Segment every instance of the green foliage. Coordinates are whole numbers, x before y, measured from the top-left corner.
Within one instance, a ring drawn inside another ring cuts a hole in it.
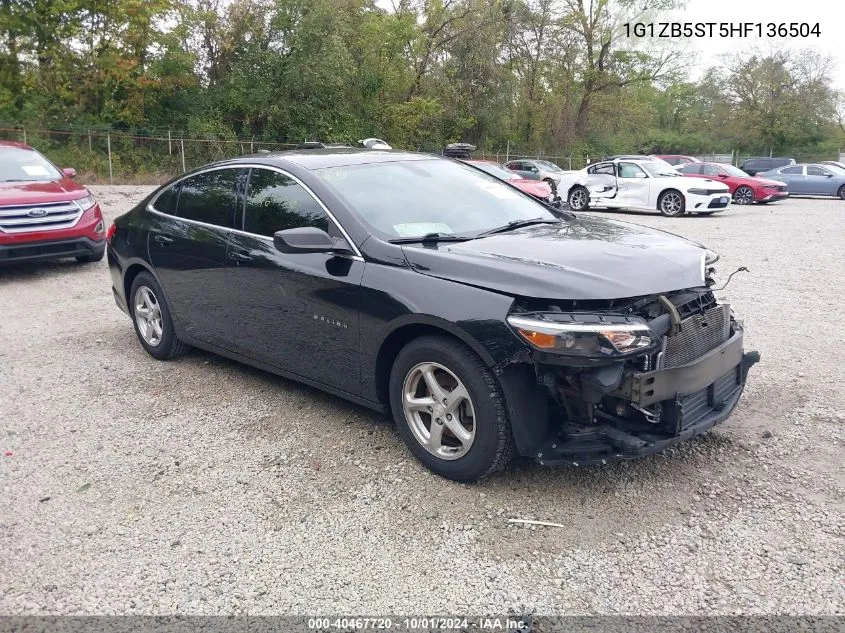
[[[746,56],[713,69],[696,82],[685,81],[679,52],[637,45],[619,35],[623,21],[658,17],[678,5],[679,0],[594,0],[399,0],[389,4],[369,0],[0,0],[0,121],[36,128],[83,126],[114,129],[180,130],[205,142],[189,144],[186,164],[242,151],[235,139],[270,141],[317,139],[350,142],[377,135],[400,147],[434,150],[451,141],[469,141],[483,148],[581,156],[623,152],[835,152],[845,136],[845,126],[835,124],[838,95],[830,88],[830,61],[808,53]],[[122,172],[145,171],[154,174],[179,167],[182,158],[162,148],[116,137]],[[59,160],[102,173],[102,152],[84,136],[39,139]]]

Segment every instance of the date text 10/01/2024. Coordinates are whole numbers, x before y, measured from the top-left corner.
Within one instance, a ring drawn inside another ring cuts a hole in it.
[[[309,630],[322,631],[382,630],[427,631],[488,631],[499,630],[513,632],[527,631],[529,624],[523,619],[507,617],[432,617],[404,617],[399,619],[362,617],[325,617],[309,618],[307,625]]]
[[[798,38],[820,37],[820,23],[757,23],[753,22],[737,23],[694,22],[668,22],[648,23],[636,22],[624,24],[625,36],[629,38],[634,37],[668,38],[743,37]]]

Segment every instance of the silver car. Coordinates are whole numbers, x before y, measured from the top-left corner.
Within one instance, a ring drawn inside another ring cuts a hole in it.
[[[535,180],[542,180],[548,183],[555,193],[565,171],[553,163],[544,160],[534,159],[516,159],[506,162],[503,166],[525,178]]]
[[[757,177],[781,181],[787,184],[790,195],[820,195],[837,196],[845,201],[845,170],[829,164],[796,164],[785,166],[762,173],[758,173]]]

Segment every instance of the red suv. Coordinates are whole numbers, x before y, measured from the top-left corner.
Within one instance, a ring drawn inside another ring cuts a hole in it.
[[[4,263],[73,257],[80,262],[95,262],[103,259],[106,243],[106,237],[103,216],[95,198],[87,189],[73,180],[76,172],[72,169],[59,169],[33,148],[18,142],[0,141],[0,264]]]

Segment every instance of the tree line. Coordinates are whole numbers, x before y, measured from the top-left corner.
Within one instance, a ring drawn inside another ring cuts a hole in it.
[[[664,46],[624,37],[623,23],[656,18],[677,7],[676,0],[0,0],[0,123],[36,126],[108,126],[114,129],[180,129],[191,135],[222,139],[237,138],[350,141],[370,136],[383,137],[397,147],[435,149],[450,141],[467,141],[485,148],[521,147],[552,154],[593,155],[626,152],[754,152],[834,154],[843,143],[843,97],[832,88],[833,61],[813,52],[753,51],[709,69],[694,81],[689,70],[697,61],[676,42]]]

